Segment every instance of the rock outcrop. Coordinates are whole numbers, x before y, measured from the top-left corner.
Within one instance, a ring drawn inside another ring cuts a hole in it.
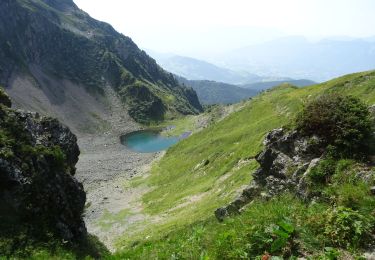
[[[36,113],[27,112],[11,109],[9,99],[0,88],[0,221],[4,223],[10,219],[20,225],[26,225],[42,231],[48,231],[68,241],[77,240],[86,235],[86,229],[82,217],[86,196],[82,185],[73,176],[75,172],[75,165],[78,160],[79,152],[76,136],[66,127],[60,124],[57,120],[40,116]]]
[[[267,199],[286,191],[293,191],[306,200],[309,196],[306,185],[306,176],[312,167],[317,165],[320,159],[324,154],[326,145],[323,140],[316,136],[308,137],[300,135],[297,131],[287,132],[281,128],[272,131],[268,133],[264,141],[265,149],[255,157],[260,166],[253,174],[253,179],[249,186],[243,190],[242,194],[234,201],[225,207],[220,208],[215,211],[215,215],[219,220],[223,220],[227,216],[238,213],[244,206],[252,201],[256,197],[263,197]]]

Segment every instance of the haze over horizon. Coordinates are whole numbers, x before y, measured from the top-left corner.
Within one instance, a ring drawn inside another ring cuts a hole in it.
[[[230,2],[222,0],[217,1],[207,0],[203,2],[198,0],[184,1],[163,0],[158,2],[145,0],[134,1],[98,0],[74,0],[77,5],[95,18],[111,24],[120,32],[130,37],[142,48],[164,53],[172,53],[199,58],[206,58],[212,55],[286,36],[303,36],[311,40],[317,40],[329,37],[343,37],[366,38],[374,35],[375,19],[373,15],[375,8],[375,2],[370,0],[336,0],[330,1],[318,0],[314,1],[304,0],[291,0],[281,1],[275,0],[257,1],[235,0]]]

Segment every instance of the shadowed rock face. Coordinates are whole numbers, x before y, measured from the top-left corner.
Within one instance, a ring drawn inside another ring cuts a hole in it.
[[[17,111],[10,109],[10,103],[5,94],[0,89],[0,129],[0,221],[5,222],[9,220],[15,221],[20,225],[29,225],[41,231],[49,231],[68,241],[77,240],[86,235],[86,229],[82,217],[86,196],[82,185],[73,177],[80,152],[76,142],[76,136],[66,127],[60,124],[57,120],[40,116],[36,113]]]
[[[72,0],[41,0],[48,5],[57,9],[57,10],[64,11],[71,9],[73,9],[77,8],[77,7]]]

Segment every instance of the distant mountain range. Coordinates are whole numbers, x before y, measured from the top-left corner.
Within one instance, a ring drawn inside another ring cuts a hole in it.
[[[370,70],[375,68],[375,37],[371,37],[360,39],[349,37],[332,37],[317,41],[310,41],[301,36],[289,36],[225,52],[209,58],[197,59],[171,54],[162,54],[154,52],[149,52],[163,68],[176,74],[191,80],[211,80],[233,84],[245,84],[263,81],[280,81],[292,79],[307,79],[320,82],[346,74],[362,71]]]
[[[160,65],[165,69],[175,74],[179,82],[185,85],[193,88],[196,92],[202,104],[228,104],[235,103],[253,96],[262,90],[285,83],[301,87],[315,84],[316,82],[304,79],[296,80],[291,78],[281,77],[261,77],[254,74],[243,72],[239,72],[223,68],[202,60],[170,54],[163,54],[148,50],[148,53],[155,58]]]
[[[317,42],[313,42],[309,41],[303,37],[286,37],[260,44],[249,46],[225,53],[210,61],[221,66],[230,68],[233,70],[244,70],[261,76],[270,77],[278,77],[303,78],[321,82],[322,81],[345,74],[361,71],[370,70],[375,68],[375,45],[374,38],[358,39],[343,37],[328,38]]]
[[[239,72],[223,68],[202,60],[170,54],[163,54],[148,50],[148,53],[155,58],[160,65],[165,69],[174,73],[179,82],[187,86],[191,87],[196,91],[200,101],[204,104],[228,104],[235,103],[253,96],[262,90],[285,83],[301,87],[315,84],[316,82],[304,79],[296,80],[291,78],[275,77],[261,77],[254,74],[243,72]]]
[[[186,86],[192,87],[197,93],[198,97],[202,104],[206,105],[215,104],[229,104],[236,103],[249,98],[258,94],[260,91],[284,84],[288,84],[299,87],[302,87],[316,84],[316,82],[309,80],[292,80],[294,79],[278,81],[258,82],[248,84],[240,85],[236,85],[213,81],[205,80],[188,80],[182,77],[176,76],[176,77],[180,83]]]
[[[206,80],[188,80],[185,78],[176,76],[176,77],[180,83],[193,88],[197,93],[198,97],[202,104],[206,105],[215,104],[229,104],[236,103],[240,101],[256,95],[259,91],[255,89],[245,88],[234,85],[221,82],[212,81]]]
[[[204,60],[171,54],[163,54],[150,50],[146,50],[164,69],[189,80],[195,80],[214,81],[231,85],[244,85],[262,82],[270,82],[270,84],[265,83],[265,85],[275,86],[271,84],[279,82],[289,82],[295,80],[287,77],[265,76],[260,76],[253,73],[242,70],[236,71],[215,65]],[[299,86],[298,81],[296,86]]]
[[[217,66],[203,60],[196,59],[189,57],[182,56],[171,54],[162,54],[151,51],[147,52],[166,70],[171,72],[175,74],[186,78],[190,80],[206,80],[222,82],[230,84],[243,84],[245,83],[261,81],[263,77],[247,72],[239,72]]]

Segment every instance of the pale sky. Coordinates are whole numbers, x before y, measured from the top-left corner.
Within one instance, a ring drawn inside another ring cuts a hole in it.
[[[114,28],[133,39],[141,48],[154,50],[160,52],[169,52],[183,55],[198,56],[203,53],[220,52],[249,45],[282,36],[291,35],[302,35],[312,39],[335,36],[367,37],[375,35],[375,0],[74,0],[77,5],[95,18],[110,23]]]

